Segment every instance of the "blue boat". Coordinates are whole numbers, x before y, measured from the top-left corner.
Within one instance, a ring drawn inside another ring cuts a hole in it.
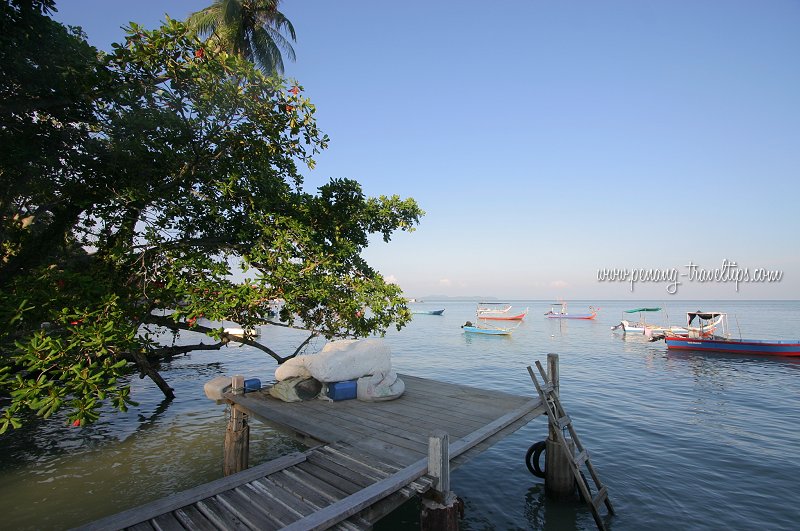
[[[668,349],[723,352],[727,353],[796,356],[800,356],[800,340],[760,340],[756,339],[700,338],[676,337],[665,337]]]
[[[465,333],[474,333],[490,335],[510,335],[516,327],[508,328],[497,327],[490,325],[476,325],[469,321],[461,326]]]
[[[466,325],[462,325],[462,329],[466,332],[471,333],[477,333],[489,335],[511,335],[513,329],[503,328],[489,328],[474,326],[470,326]]]
[[[412,314],[427,315],[442,315],[445,310],[444,309],[440,309],[438,310],[426,310],[428,311],[420,310],[416,310],[412,311]]]
[[[790,356],[800,356],[800,339],[794,340],[732,339],[727,331],[726,314],[693,312],[688,314],[690,324],[696,318],[701,322],[722,316],[722,324],[723,336],[719,336],[708,333],[698,333],[690,329],[689,336],[666,335],[664,338],[668,349],[722,352],[727,353]],[[701,324],[701,330],[705,328]]]

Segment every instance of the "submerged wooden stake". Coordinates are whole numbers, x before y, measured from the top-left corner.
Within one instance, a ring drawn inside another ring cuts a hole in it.
[[[249,427],[246,414],[233,405],[230,407],[230,417],[226,431],[224,446],[223,474],[226,476],[239,472],[248,468],[249,462]]]

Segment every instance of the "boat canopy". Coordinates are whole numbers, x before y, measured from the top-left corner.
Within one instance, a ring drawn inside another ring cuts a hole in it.
[[[725,314],[717,312],[703,312],[697,311],[699,312],[688,312],[687,315],[688,320],[688,324],[691,324],[696,317],[702,320],[709,320],[714,319]]]
[[[638,308],[629,310],[625,310],[624,313],[632,313],[647,312],[651,312],[660,311],[663,309],[659,307],[649,308],[644,307],[646,308]]]

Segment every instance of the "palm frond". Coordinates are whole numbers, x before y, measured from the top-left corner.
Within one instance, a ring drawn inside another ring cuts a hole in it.
[[[277,8],[281,0],[213,0],[212,4],[206,8],[190,15],[186,22],[198,35],[211,37],[222,47],[253,62],[266,72],[283,72],[284,65],[282,52],[294,62],[296,56],[290,41],[296,41],[296,35],[293,25]]]
[[[200,36],[204,36],[213,33],[218,26],[219,18],[219,13],[214,8],[214,4],[200,11],[191,14],[186,21],[188,26],[196,32]]]
[[[282,74],[284,71],[284,65],[280,51],[268,29],[264,27],[259,27],[252,34],[254,62],[267,73],[277,72]]]

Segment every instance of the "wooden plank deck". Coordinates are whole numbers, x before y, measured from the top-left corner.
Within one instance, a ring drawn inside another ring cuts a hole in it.
[[[424,379],[400,374],[406,385],[406,392],[397,400],[370,403],[353,400],[330,402],[321,400],[287,403],[271,398],[266,391],[224,396],[234,407],[270,425],[320,444],[306,452],[292,454],[186,491],[88,524],[83,530],[132,529],[142,530],[223,529],[366,529],[411,497],[430,489],[432,481],[426,477],[429,434],[436,430],[447,431],[450,441],[451,467],[455,468],[498,440],[515,431],[545,411],[539,399]]]

